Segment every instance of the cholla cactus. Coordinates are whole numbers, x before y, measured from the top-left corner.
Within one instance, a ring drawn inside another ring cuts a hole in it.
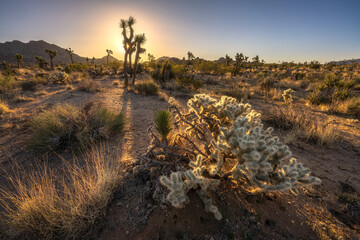
[[[293,96],[294,90],[293,90],[289,88],[290,89],[285,90],[282,95],[283,98],[286,104],[291,105],[292,105],[293,101]]]
[[[293,157],[288,147],[280,141],[278,137],[271,135],[273,128],[264,129],[260,119],[261,114],[251,109],[249,104],[238,103],[236,99],[224,96],[219,101],[205,94],[198,94],[188,101],[189,113],[183,116],[192,117],[191,126],[186,129],[193,137],[197,138],[195,126],[207,132],[206,136],[211,136],[209,155],[204,154],[198,155],[195,161],[190,162],[189,167],[192,169],[170,173],[170,177],[162,176],[159,181],[171,191],[166,198],[174,207],[183,207],[188,201],[186,195],[189,190],[195,189],[203,201],[207,211],[213,212],[217,219],[221,219],[221,214],[208,196],[207,191],[216,187],[219,183],[219,178],[228,177],[237,182],[242,189],[250,193],[280,191],[285,191],[300,186],[320,183],[319,179],[310,175],[310,170],[306,168]]]
[[[49,77],[49,81],[50,79],[53,83],[68,84],[70,81],[69,75],[67,73],[59,71],[60,72],[54,73],[52,73]]]

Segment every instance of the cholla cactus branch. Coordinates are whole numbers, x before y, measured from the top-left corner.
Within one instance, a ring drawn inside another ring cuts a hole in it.
[[[283,98],[285,103],[289,105],[292,105],[293,101],[293,95],[295,91],[289,88],[290,89],[285,90],[282,95]]]

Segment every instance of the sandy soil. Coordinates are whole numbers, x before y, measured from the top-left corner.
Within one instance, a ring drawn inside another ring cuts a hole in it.
[[[360,123],[337,116],[333,117],[333,123],[343,137],[343,141],[326,148],[297,140],[290,145],[293,154],[308,167],[322,180],[322,184],[301,192],[296,195],[288,193],[267,194],[261,197],[249,197],[242,193],[230,182],[223,181],[218,191],[213,194],[213,198],[225,218],[220,221],[215,220],[212,214],[205,212],[201,201],[195,193],[190,194],[191,202],[183,209],[176,209],[166,204],[159,205],[153,192],[162,168],[141,161],[138,156],[145,152],[149,142],[147,130],[152,124],[154,110],[167,109],[168,103],[157,96],[144,96],[132,91],[126,92],[120,87],[112,85],[114,78],[106,77],[95,81],[101,82],[101,91],[95,94],[80,92],[76,90],[66,90],[63,86],[51,85],[45,87],[46,94],[35,97],[34,101],[10,105],[14,112],[1,120],[2,126],[0,133],[0,154],[1,164],[6,167],[15,161],[23,166],[45,159],[55,168],[62,163],[55,154],[43,156],[23,148],[30,133],[27,121],[34,113],[58,103],[80,104],[90,99],[104,102],[107,106],[126,113],[127,123],[124,132],[110,142],[110,147],[121,147],[122,161],[127,165],[124,184],[120,187],[106,215],[94,228],[93,239],[268,239],[360,239],[360,224],[351,214],[360,213],[360,207],[343,199],[349,195],[356,200],[360,198]],[[255,109],[263,113],[264,117],[274,105],[261,98],[248,99]],[[175,96],[180,103],[185,103],[190,94],[164,91],[165,96]],[[276,133],[283,139],[288,133],[277,129]],[[325,118],[329,118],[324,112],[313,112],[313,114]]]

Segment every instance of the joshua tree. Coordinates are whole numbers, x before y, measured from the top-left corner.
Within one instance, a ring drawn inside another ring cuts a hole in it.
[[[16,56],[17,62],[17,66],[19,70],[20,67],[20,63],[24,62],[23,61],[23,55],[17,53]]]
[[[232,59],[229,55],[226,54],[225,59],[226,66],[230,66],[228,65],[231,63]]]
[[[240,55],[238,52],[235,57],[236,63],[235,65],[234,76],[238,75],[237,74],[239,65],[245,60],[244,56],[241,52]]]
[[[41,68],[45,69],[48,64],[48,62],[44,61],[42,57],[40,56],[35,56],[36,61],[37,60],[39,67],[40,68]]]
[[[123,44],[125,52],[124,61],[124,67],[125,87],[126,88],[128,87],[128,83],[127,66],[127,61],[130,51],[132,48],[132,40],[134,36],[134,31],[132,26],[136,23],[136,21],[131,15],[128,20],[122,19],[121,18],[120,24],[120,28],[122,28],[122,33],[124,40],[123,39]],[[127,27],[129,27],[130,31],[130,36],[127,35]]]
[[[95,62],[95,57],[93,57],[92,60],[92,64],[96,63]]]
[[[88,56],[87,58],[86,56],[86,62],[88,65],[89,60]]]
[[[259,56],[257,54],[256,56],[252,58],[253,61],[256,69],[257,66],[260,62]]]
[[[109,56],[113,54],[113,51],[109,49],[106,49],[107,55],[107,63],[108,65]]]
[[[195,58],[192,52],[188,51],[187,55],[188,57],[188,59],[189,61]]]
[[[149,53],[148,56],[148,60],[150,61],[154,61],[155,59],[154,55],[153,55]]]
[[[50,58],[50,61],[52,70],[54,69],[53,66],[53,59],[57,54],[58,52],[55,50],[46,49],[45,52],[46,50],[46,54],[47,52]]]
[[[64,50],[69,54],[71,61],[72,65],[73,63],[73,55],[74,51],[70,48]]]
[[[135,83],[136,74],[138,62],[140,58],[140,54],[145,53],[146,49],[145,49],[141,47],[146,41],[146,39],[145,34],[135,35],[136,51],[134,66],[133,79],[132,85],[136,84]]]

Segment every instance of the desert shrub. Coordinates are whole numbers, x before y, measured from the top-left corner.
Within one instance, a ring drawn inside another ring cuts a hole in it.
[[[175,79],[177,84],[180,88],[181,89],[193,90],[197,90],[203,86],[203,82],[200,80],[196,79],[192,76],[183,76]]]
[[[52,83],[59,84],[70,84],[71,82],[71,80],[68,74],[64,72],[60,72],[60,71],[56,73],[52,73],[49,77],[49,79]]]
[[[100,90],[100,84],[97,82],[91,79],[83,79],[78,83],[77,88],[80,91],[82,91],[94,93]]]
[[[0,93],[4,93],[16,87],[16,80],[15,82],[14,77],[7,75],[6,76],[0,75]]]
[[[159,67],[155,70],[151,72],[151,76],[154,81],[162,84],[171,80],[172,79],[174,79],[176,75],[172,66],[171,63],[166,64],[165,62],[162,66],[157,66]]]
[[[122,63],[118,61],[114,61],[109,64],[110,68],[114,71],[114,74],[117,74],[117,72],[122,64],[120,64]]]
[[[190,157],[188,166],[180,166],[168,176],[164,175],[160,177],[159,182],[170,191],[166,199],[173,207],[182,208],[189,200],[186,194],[194,188],[204,203],[206,211],[213,213],[216,219],[220,220],[222,216],[219,210],[213,203],[209,190],[215,190],[222,180],[230,178],[232,182],[236,182],[241,190],[250,194],[290,190],[299,186],[317,184],[320,180],[310,175],[310,170],[306,168],[293,157],[289,148],[276,137],[272,136],[272,128],[264,129],[260,119],[260,114],[251,109],[249,104],[238,103],[234,98],[224,96],[219,100],[204,94],[197,94],[186,103],[190,110],[184,114],[175,106],[170,107],[174,113],[174,124],[178,129],[178,134],[174,135],[174,141],[167,149],[164,160],[177,162],[185,156],[171,158],[166,156],[175,156],[180,147],[185,148]],[[153,138],[152,145],[148,151],[148,156],[164,155],[164,147]]]
[[[288,89],[284,91],[282,95],[284,102],[289,105],[292,105],[293,101],[293,98],[294,90],[290,89]]]
[[[207,61],[203,60],[203,61],[196,62],[196,64],[194,64],[194,69],[198,71],[203,74],[219,73],[219,64],[213,61]]]
[[[28,80],[30,81],[25,81],[20,84],[23,91],[34,91],[36,90],[37,82],[33,80]]]
[[[159,91],[159,87],[154,83],[150,82],[144,82],[142,83],[138,83],[135,85],[135,89],[140,93],[144,95],[157,95]]]
[[[356,98],[351,99],[348,105],[347,104],[347,108],[346,113],[352,115],[354,115],[356,117],[360,117],[360,98],[358,97]]]
[[[350,90],[356,85],[356,81],[342,81],[337,77],[330,74],[327,74],[324,79],[324,81],[318,84],[315,88],[307,97],[307,98],[310,102],[311,103],[315,105],[324,104],[329,104],[337,100],[344,100],[350,97]]]
[[[187,74],[188,69],[186,65],[184,64],[174,64],[172,68],[173,68],[173,73],[174,71],[175,76],[182,76]]]
[[[307,75],[304,73],[296,72],[294,76],[295,80],[300,80],[305,79],[303,78]]]
[[[168,136],[172,129],[172,117],[170,112],[166,110],[159,110],[161,111],[156,111],[154,115],[154,119],[155,127],[157,131],[161,138],[161,142],[167,142],[167,140]]]
[[[7,103],[2,100],[0,100],[0,115],[10,112],[10,110]]]
[[[35,116],[31,119],[30,123],[32,134],[28,145],[31,149],[46,150],[55,149],[53,150],[63,149],[69,146],[80,148],[94,141],[110,137],[110,134],[120,131],[124,124],[124,118],[123,114],[116,114],[102,106],[91,102],[82,108],[66,104],[58,105]]]
[[[275,79],[268,77],[267,77],[263,79],[258,82],[258,84],[259,88],[265,92],[269,92],[271,88],[274,88],[276,82]]]
[[[245,97],[245,95],[243,91],[240,90],[242,89],[236,88],[229,88],[227,89],[221,90],[221,95],[228,96],[236,99],[240,101],[241,100]]]
[[[14,175],[9,176],[10,187],[6,189],[3,185],[0,190],[0,205],[4,208],[4,212],[0,216],[0,227],[4,229],[4,235],[11,239],[86,239],[92,226],[104,213],[122,179],[118,156],[111,154],[103,154],[101,149],[94,149],[89,154],[83,155],[84,163],[72,165],[66,164],[63,174],[55,173],[46,167],[42,170],[36,169],[29,171],[22,169],[17,169]]]
[[[88,70],[88,65],[80,63],[71,63],[65,66],[65,71],[68,75],[69,74],[73,72],[83,72],[87,70]]]

